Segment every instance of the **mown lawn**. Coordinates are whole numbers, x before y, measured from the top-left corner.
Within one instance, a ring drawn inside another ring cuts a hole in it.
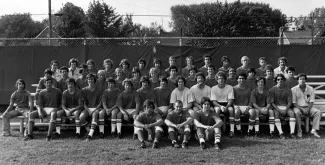
[[[46,131],[36,131],[34,140],[25,142],[22,137],[19,137],[19,130],[12,131],[13,137],[0,137],[0,165],[15,164],[111,164],[185,164],[278,164],[325,164],[325,143],[324,139],[315,139],[305,134],[303,139],[288,139],[284,140],[274,139],[269,139],[265,133],[261,138],[250,137],[229,139],[226,133],[222,139],[221,152],[218,152],[211,148],[204,150],[200,149],[197,141],[192,140],[188,149],[175,149],[171,147],[169,141],[165,138],[161,141],[159,149],[152,149],[149,147],[146,149],[141,149],[137,140],[132,140],[132,133],[124,133],[124,139],[117,140],[107,137],[104,139],[99,139],[96,135],[94,140],[87,142],[82,139],[76,139],[73,137],[74,129],[63,131],[61,139],[54,139],[49,142],[45,141]],[[320,135],[325,138],[325,130],[321,129]],[[124,131],[132,132],[132,129],[129,128]],[[284,131],[288,132],[287,127]],[[266,129],[268,127],[261,127]]]

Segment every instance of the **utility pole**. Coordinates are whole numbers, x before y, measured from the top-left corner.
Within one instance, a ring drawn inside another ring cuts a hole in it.
[[[49,46],[51,46],[52,31],[52,27],[51,12],[51,0],[48,0],[48,15],[49,19],[48,17],[49,21]]]

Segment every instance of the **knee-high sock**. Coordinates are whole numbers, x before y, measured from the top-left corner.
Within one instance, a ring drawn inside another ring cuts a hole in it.
[[[282,134],[283,133],[280,119],[275,119],[275,126],[277,127],[279,134]]]
[[[240,131],[241,129],[241,123],[240,119],[235,119],[235,122],[237,130]]]
[[[55,123],[56,129],[56,131],[59,135],[60,133],[60,131],[62,120],[61,118],[56,118],[56,125]]]
[[[259,118],[258,116],[255,120],[255,125],[254,128],[255,126],[255,131],[258,132],[259,132]]]
[[[34,124],[34,119],[29,119],[28,126],[28,135],[32,135],[33,128]]]
[[[117,119],[111,119],[111,132],[114,133],[115,133],[116,129],[116,127]]]
[[[122,119],[116,119],[117,133],[121,133],[122,123]]]
[[[75,120],[76,128],[76,133],[79,134],[80,134],[80,120]]]
[[[105,120],[103,119],[99,119],[99,127],[100,133],[104,133],[104,128]]]
[[[92,122],[91,124],[91,128],[88,135],[92,137],[95,129],[97,125],[97,123],[96,122]]]
[[[168,133],[170,138],[172,142],[173,143],[177,141],[176,139],[176,135],[175,131],[169,131]]]
[[[184,131],[184,135],[183,142],[187,142],[190,137],[190,131]]]
[[[296,119],[295,118],[290,118],[289,120],[290,132],[292,135],[295,131]]]
[[[234,129],[235,121],[234,117],[229,117],[230,127],[230,131],[233,132],[234,132]]]
[[[49,124],[49,127],[47,136],[51,136],[53,130],[55,126],[55,122],[57,121],[51,120]]]
[[[155,131],[155,137],[154,142],[158,142],[160,140],[162,133],[162,132],[158,130],[159,131]]]
[[[255,122],[255,120],[251,119],[249,119],[249,122],[248,131],[252,130],[254,126]]]
[[[270,132],[274,132],[274,129],[275,121],[274,117],[269,117],[269,124]]]

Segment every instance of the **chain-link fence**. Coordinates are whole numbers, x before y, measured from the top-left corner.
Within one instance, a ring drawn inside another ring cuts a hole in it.
[[[308,45],[325,44],[325,37],[309,38],[291,38],[269,37],[236,38],[210,37],[205,38],[197,37],[137,37],[135,38],[50,38],[39,38],[35,39],[27,38],[0,38],[0,46],[67,46],[90,45],[159,45],[182,46],[212,47],[225,46],[253,45]]]

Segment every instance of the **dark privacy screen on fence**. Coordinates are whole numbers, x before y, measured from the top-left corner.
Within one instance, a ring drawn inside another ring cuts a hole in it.
[[[68,60],[74,57],[78,59],[80,63],[84,63],[88,59],[94,59],[97,65],[97,68],[101,69],[103,60],[108,58],[114,61],[114,67],[117,67],[121,59],[127,58],[131,63],[131,67],[136,65],[138,59],[143,58],[147,61],[147,68],[152,67],[152,62],[154,58],[160,58],[163,62],[163,68],[168,67],[168,57],[172,55],[177,56],[177,64],[180,66],[185,66],[185,58],[188,56],[193,56],[195,60],[195,67],[200,68],[203,64],[202,56],[209,53],[212,57],[212,62],[217,68],[221,67],[221,57],[225,55],[229,57],[232,65],[236,68],[240,66],[240,60],[242,56],[248,56],[251,60],[250,65],[255,68],[259,67],[258,60],[262,56],[266,57],[268,61],[274,68],[278,66],[276,61],[279,57],[284,56],[288,58],[288,65],[295,66],[297,73],[303,72],[310,75],[321,75],[325,74],[324,68],[325,60],[325,45],[290,45],[280,46],[276,45],[268,46],[230,46],[211,48],[202,48],[186,46],[136,46],[114,45],[104,45],[100,46],[64,46],[60,47],[54,46],[50,47],[42,46],[28,46],[0,47],[0,104],[8,104],[10,95],[15,89],[15,81],[19,78],[24,79],[27,84],[26,89],[34,93],[35,89],[30,84],[37,84],[45,69],[50,67],[50,60],[58,60],[61,66],[68,66]]]

